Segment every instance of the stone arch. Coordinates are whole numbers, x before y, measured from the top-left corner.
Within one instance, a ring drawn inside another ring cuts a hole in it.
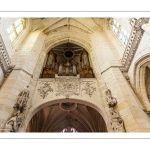
[[[88,52],[89,56],[89,58],[90,64],[94,71],[95,71],[95,70],[94,66],[92,62],[96,62],[97,59],[94,57],[93,52],[91,45],[89,41],[90,41],[88,37],[89,36],[83,33],[83,35],[82,36],[78,36],[78,34],[73,32],[74,33],[70,32],[68,35],[68,33],[64,33],[60,32],[62,33],[55,33],[53,36],[53,34],[48,36],[46,40],[45,41],[42,51],[46,54],[44,60],[43,65],[41,69],[41,72],[45,64],[47,59],[47,54],[51,48],[52,49],[54,47],[59,46],[57,45],[63,44],[68,42],[78,45],[82,47]],[[98,64],[98,62],[96,63]]]
[[[93,103],[89,102],[84,99],[67,99],[61,98],[63,99],[58,98],[60,99],[55,99],[48,101],[44,102],[40,101],[42,102],[36,105],[34,105],[34,107],[30,109],[25,119],[25,125],[23,130],[23,128],[21,129],[23,133],[24,132],[25,132],[28,125],[30,121],[34,115],[35,114],[42,109],[48,106],[58,103],[69,102],[81,104],[88,106],[94,109],[99,112],[99,113],[102,117],[106,126],[107,130],[108,131],[109,131],[108,124],[108,119],[104,109],[102,106],[98,106]]]
[[[133,75],[133,82],[135,89],[136,92],[140,100],[142,105],[143,105],[144,109],[146,109],[148,112],[150,109],[150,103],[147,96],[147,93],[145,85],[145,78],[146,68],[147,66],[150,67],[150,53],[146,53],[148,54],[144,54],[135,61],[135,64],[133,70],[134,74]],[[143,51],[145,51],[149,50],[149,48],[147,48]]]
[[[91,44],[90,46],[89,39],[87,37],[88,35],[83,36],[79,36],[76,32],[76,34],[70,33],[69,35],[66,33],[59,33],[61,34],[56,34],[52,36],[48,36],[45,42],[45,47],[44,51],[47,53],[49,49],[50,49],[61,44],[63,44],[67,42],[72,42],[70,43],[76,44],[84,48],[88,51],[89,54],[91,50]]]

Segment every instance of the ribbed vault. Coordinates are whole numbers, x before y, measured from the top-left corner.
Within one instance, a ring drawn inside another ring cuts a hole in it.
[[[26,131],[29,132],[61,132],[64,128],[68,128],[71,127],[76,129],[78,133],[79,132],[107,132],[106,124],[105,124],[104,120],[98,111],[88,106],[82,105],[84,104],[68,103],[56,103],[58,104],[51,105],[44,108],[37,112],[32,118],[29,123]]]

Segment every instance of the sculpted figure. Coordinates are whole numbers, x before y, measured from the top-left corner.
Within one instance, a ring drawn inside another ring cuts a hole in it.
[[[115,97],[112,97],[112,96],[111,92],[108,88],[105,92],[107,104],[109,107],[114,107],[117,103],[117,101]]]
[[[25,91],[20,92],[17,98],[17,100],[13,107],[16,108],[22,112],[23,112],[23,111],[25,108],[27,104],[29,97],[29,91],[23,90]]]
[[[20,126],[21,127],[22,126],[22,122],[23,120],[20,114],[20,111],[19,111],[15,114],[16,115],[9,119],[9,120],[6,124],[6,128],[8,131],[9,132],[17,132]]]
[[[123,120],[121,117],[118,112],[112,109],[110,110],[111,116],[111,123],[110,123],[112,127],[112,129],[116,132],[125,132]]]

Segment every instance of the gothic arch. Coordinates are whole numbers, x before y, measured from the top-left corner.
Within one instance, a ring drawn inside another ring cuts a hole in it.
[[[94,70],[95,70],[94,66],[92,62],[95,62],[93,63],[98,64],[97,60],[94,55],[92,48],[89,41],[88,35],[87,35],[83,33],[82,36],[80,36],[76,33],[75,32],[71,33],[73,32],[66,33],[62,32],[60,33],[56,33],[48,36],[46,40],[45,39],[44,48],[42,50],[45,54],[44,63],[43,61],[43,67],[42,66],[41,71],[42,73],[42,69],[44,67],[47,57],[47,55],[46,55],[49,51],[50,50],[54,47],[59,46],[57,45],[63,44],[68,42],[78,45],[82,47],[87,51],[89,55],[89,59],[91,66],[93,69]]]
[[[133,77],[133,82],[135,89],[136,92],[138,96],[141,101],[142,104],[145,110],[146,109],[148,112],[150,109],[150,101],[148,100],[147,93],[145,85],[145,79],[146,67],[150,67],[150,53],[145,54],[147,53],[144,54],[135,61],[135,63],[133,71],[134,72]],[[150,50],[149,48],[146,48],[144,51]]]
[[[47,53],[49,50],[50,49],[61,44],[63,44],[67,42],[71,42],[72,43],[80,46],[84,48],[88,51],[89,54],[91,50],[91,46],[89,42],[88,41],[89,39],[87,34],[84,35],[84,32],[82,36],[79,35],[81,34],[75,33],[70,32],[69,34],[67,33],[61,32],[63,33],[59,33],[52,35],[48,36],[45,42],[45,47],[44,51]]]
[[[30,121],[35,114],[42,109],[48,106],[58,103],[62,103],[66,102],[64,103],[68,102],[82,104],[90,107],[94,109],[99,112],[99,113],[102,117],[106,126],[108,132],[109,128],[108,130],[108,120],[105,112],[103,107],[102,106],[98,106],[93,103],[89,102],[84,99],[80,100],[82,99],[68,99],[68,100],[63,98],[61,99],[55,99],[48,101],[44,102],[40,101],[42,102],[36,105],[34,105],[34,107],[30,109],[26,117],[25,121],[25,125],[24,130],[22,127],[22,132],[25,132]]]

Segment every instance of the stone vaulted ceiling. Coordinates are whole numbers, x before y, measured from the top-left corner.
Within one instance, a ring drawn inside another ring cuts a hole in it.
[[[58,18],[32,18],[32,31],[41,30],[46,34],[48,35],[49,33],[54,32],[63,31],[67,31],[72,30],[79,31],[87,33],[91,33],[96,30],[102,31],[103,30],[104,18],[62,18],[56,17]]]

